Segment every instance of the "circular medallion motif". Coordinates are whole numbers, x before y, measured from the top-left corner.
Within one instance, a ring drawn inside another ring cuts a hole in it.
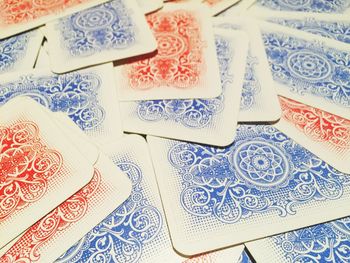
[[[331,73],[331,65],[326,58],[315,53],[308,51],[297,51],[299,52],[292,53],[289,57],[287,61],[287,66],[289,67],[291,74],[298,78],[301,78],[308,81],[318,81],[327,78]]]
[[[167,33],[166,34],[162,33],[163,34],[158,34],[156,37],[158,45],[158,56],[167,57],[172,56],[170,57],[177,56],[183,52],[186,48],[186,44],[183,39],[176,35],[175,34]]]
[[[252,185],[260,187],[272,187],[280,185],[284,183],[288,177],[290,168],[289,163],[282,151],[275,146],[267,142],[253,141],[252,142],[248,141],[239,146],[234,153],[233,158],[233,163],[238,176]]]
[[[91,9],[77,14],[74,18],[73,23],[77,27],[82,30],[97,30],[106,28],[110,26],[114,23],[115,17],[115,16],[111,11],[104,9]]]

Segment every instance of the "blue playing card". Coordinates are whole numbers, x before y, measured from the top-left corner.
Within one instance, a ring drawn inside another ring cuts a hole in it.
[[[37,54],[39,50],[43,37],[38,30],[35,30],[17,35],[6,39],[0,40],[0,74],[7,72],[24,70],[27,69],[32,69],[34,66]]]
[[[261,39],[261,34],[255,20],[244,18],[235,19],[215,18],[214,20],[214,26],[218,28],[222,28],[230,30],[242,30],[248,34],[249,40],[249,47],[245,70],[245,75],[241,98],[240,106],[239,121],[242,122],[249,122],[276,121],[280,116],[280,107],[277,98],[277,96],[273,88],[273,82],[271,74],[267,67],[267,59]]]
[[[350,2],[347,0],[290,0],[257,0],[257,6],[262,6],[273,10],[290,11],[314,12],[321,13],[342,13],[346,11],[350,6]]]
[[[326,223],[304,228],[256,241],[248,243],[249,249],[258,262],[302,262],[328,263],[349,262],[350,258],[350,218],[348,217]]]
[[[54,72],[60,73],[92,65],[135,56],[151,52],[156,49],[156,42],[147,24],[145,17],[137,5],[134,1],[118,0],[113,0],[95,7],[89,8],[60,19],[48,24],[45,29],[48,42],[50,57],[50,63]]]
[[[234,143],[224,148],[220,148],[152,137],[148,137],[164,208],[166,213],[174,247],[182,253],[218,248],[301,227],[347,215],[350,210],[347,204],[349,200],[350,175],[341,173],[292,140],[272,126],[240,126]],[[333,211],[324,213],[328,208]],[[212,240],[208,245],[207,239]]]
[[[315,107],[323,109],[329,112],[346,118],[350,118],[350,47],[342,43],[338,43],[315,35],[308,34],[295,30],[289,30],[283,27],[266,23],[262,27],[263,39],[272,74],[277,86],[277,92],[282,95]]]
[[[114,0],[98,6],[78,12],[68,17],[59,19],[59,22],[56,26],[62,35],[62,39],[63,43],[72,56],[78,56],[82,57],[87,56],[105,49],[123,49],[135,44],[136,40],[135,24],[130,16],[131,10],[126,7],[123,0]]]
[[[265,19],[270,22],[276,23],[281,25],[304,31],[310,33],[315,34],[332,39],[340,41],[345,43],[350,44],[350,19],[344,20],[341,16],[337,16],[333,15],[331,17],[327,17],[318,15],[308,14],[302,15],[298,14],[293,17],[277,17],[273,14],[270,18]]]
[[[122,135],[120,123],[115,120],[118,119],[118,109],[115,104],[116,99],[116,94],[111,91],[110,86],[113,81],[113,73],[111,65],[105,65],[61,75],[57,75],[47,71],[37,71],[18,74],[7,74],[1,79],[0,88],[0,106],[16,96],[28,96],[34,99],[54,112],[65,112],[77,125],[97,142],[102,143],[111,139]]]

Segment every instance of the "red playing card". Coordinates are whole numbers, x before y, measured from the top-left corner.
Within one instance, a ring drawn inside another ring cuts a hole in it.
[[[62,155],[58,151],[49,148],[41,138],[38,126],[32,122],[18,122],[8,127],[0,127],[0,223],[19,210],[40,199],[46,193],[49,186],[49,181],[57,175],[63,163]]]
[[[156,13],[147,16],[147,20],[156,38],[158,45],[158,54],[154,57],[136,62],[125,68],[125,72],[130,82],[130,87],[137,89],[148,89],[163,86],[171,86],[183,89],[191,88],[199,84],[201,80],[200,76],[203,71],[203,47],[204,43],[201,38],[201,27],[199,22],[193,12],[182,10],[177,11]]]
[[[96,168],[91,182],[55,209],[27,230],[23,236],[8,250],[4,256],[0,258],[0,263],[18,262],[16,261],[25,262],[30,262],[39,261],[41,256],[39,250],[45,243],[50,241],[53,236],[66,229],[73,223],[78,221],[85,215],[91,198],[96,191],[104,191],[101,187],[101,174]]]
[[[101,154],[95,166],[93,177],[90,182],[78,191],[29,228],[0,259],[0,263],[21,262],[52,262],[60,256],[92,228],[101,221],[130,195],[131,189],[131,183],[127,176],[120,170],[105,156]]]
[[[291,123],[311,139],[320,142],[326,142],[337,150],[341,152],[346,149],[350,149],[350,120],[345,119],[336,115],[327,112],[283,97],[279,97],[282,110],[282,114],[283,119]]]
[[[282,111],[282,118],[275,126],[282,131],[336,169],[344,173],[350,173],[350,120],[341,117],[296,101],[282,97],[279,97]]]
[[[73,7],[82,3],[86,1],[80,0],[48,0],[50,1],[42,0],[0,0],[0,16],[3,24],[7,24],[9,25],[13,24],[17,24],[43,17],[52,14],[57,13],[67,8]]]

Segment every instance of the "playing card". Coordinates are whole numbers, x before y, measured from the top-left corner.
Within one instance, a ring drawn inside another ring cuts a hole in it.
[[[163,6],[163,0],[137,0],[137,3],[146,15],[147,14],[156,11],[162,8]]]
[[[242,0],[204,0],[203,3],[210,7],[211,13],[214,16],[222,12],[235,4]]]
[[[33,69],[40,47],[41,43],[43,39],[43,35],[37,30],[33,30],[9,38],[0,40],[0,74],[7,72],[17,71],[29,69]]]
[[[252,261],[248,254],[247,255],[246,249],[244,249],[240,256],[238,262],[236,263],[252,263]]]
[[[0,132],[1,136],[0,169],[1,173],[0,188],[0,247],[2,247],[63,201],[89,182],[93,173],[92,166],[74,146],[70,141],[61,134],[58,127],[52,120],[53,116],[46,113],[42,106],[30,99],[22,97],[13,99],[0,108]]]
[[[228,147],[220,148],[148,136],[147,140],[150,146],[153,163],[174,248],[181,253],[188,255],[232,245],[310,225],[335,219],[349,214],[350,184],[350,176],[336,170],[271,125],[243,125],[238,128],[235,142]]]
[[[289,232],[279,235],[252,242],[246,244],[252,254],[257,262],[285,263],[290,262],[317,262],[321,263],[342,262],[349,262],[349,255],[350,243],[349,238],[350,218],[346,217],[341,219]]]
[[[112,64],[106,64],[70,73],[59,75],[54,74],[47,70],[30,71],[21,73],[8,74],[0,79],[0,105],[12,98],[25,95],[31,97],[54,112],[65,112],[95,143],[102,144],[122,136],[122,131],[117,100],[116,91],[114,87],[114,78]]]
[[[126,173],[132,182],[132,192],[128,199],[80,240],[64,253],[56,262],[64,263],[73,262],[94,262],[99,259],[105,262],[123,262],[127,263],[132,262],[201,262],[205,259],[210,259],[210,262],[228,262],[227,258],[233,259],[238,258],[244,246],[239,246],[192,258],[187,259],[177,254],[172,247],[161,202],[149,153],[146,142],[142,137],[135,135],[129,135],[120,140],[109,145],[103,149],[116,166]],[[99,245],[104,242],[103,246]]]
[[[20,0],[15,1],[11,0],[0,0],[0,39],[2,39],[37,27],[57,18],[97,5],[107,1],[103,0],[58,0],[47,2],[49,1]]]
[[[272,74],[275,81],[275,85],[277,92],[281,95],[309,105],[318,108],[323,109],[331,113],[350,120],[350,46],[344,43],[297,30],[261,21],[260,23],[264,43]]]
[[[298,2],[293,0],[257,0],[255,5],[252,6],[248,11],[252,13],[257,14],[261,11],[268,10],[291,11],[303,12],[326,13],[350,13],[350,2],[347,0],[303,0]]]
[[[158,50],[156,54],[149,55],[136,61],[130,61],[126,64],[115,67],[116,72],[118,93],[121,100],[143,100],[166,99],[209,98],[219,96],[222,91],[220,83],[219,65],[216,56],[214,37],[208,8],[198,4],[186,3],[188,4],[168,4],[160,11],[147,16],[147,20],[154,34],[158,44]]]
[[[345,173],[350,173],[350,120],[345,119],[327,112],[286,98],[280,97],[280,102],[283,114],[281,119],[275,126],[319,157],[324,160],[338,170]]]
[[[0,262],[51,262],[65,251],[90,229],[110,213],[114,205],[120,204],[129,196],[131,188],[130,180],[118,169],[113,164],[108,158],[101,154],[99,159],[95,167],[92,180],[78,192],[57,207],[27,230],[23,235],[6,253],[0,260]]]
[[[269,22],[280,24],[280,25],[289,27],[325,37],[343,42],[349,44],[350,44],[350,18],[347,16],[339,14],[323,14],[313,13],[291,12],[284,12],[278,11],[274,12],[271,11],[267,12],[260,12],[256,16]]]
[[[223,92],[219,97],[212,99],[164,100],[160,100],[133,102],[121,102],[120,106],[122,114],[123,126],[124,131],[156,135],[164,137],[222,146],[232,143],[235,135],[245,68],[245,62],[247,54],[248,39],[244,33],[236,31],[229,31],[221,29],[214,30],[216,41],[217,56],[219,62],[221,77],[221,83]]]
[[[261,38],[261,34],[255,20],[242,17],[237,18],[217,18],[213,19],[215,27],[224,28],[230,30],[243,30],[248,34],[249,40],[249,47],[242,92],[240,106],[240,110],[238,118],[239,122],[272,122],[277,120],[281,117],[281,112],[276,93],[274,88],[274,84],[271,73],[269,69],[265,51]]]
[[[62,73],[89,66],[136,56],[155,51],[157,46],[154,36],[148,26],[144,15],[134,0],[114,0],[109,2],[90,8],[56,20],[47,24],[45,30],[48,42],[51,70],[57,73]]]
[[[236,3],[232,6],[220,13],[219,16],[229,17],[231,18],[234,16],[240,15],[245,12],[254,4],[256,0],[240,0],[240,1]]]

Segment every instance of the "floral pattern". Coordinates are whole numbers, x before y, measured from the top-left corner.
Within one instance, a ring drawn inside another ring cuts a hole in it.
[[[79,262],[83,261],[96,262],[138,262],[143,253],[144,246],[154,240],[161,231],[163,223],[161,214],[156,207],[152,206],[146,197],[142,186],[143,174],[139,166],[131,162],[118,162],[117,166],[128,175],[133,185],[133,189],[130,197],[99,224],[93,228],[90,232],[73,246],[63,255],[59,258],[57,262]]]
[[[232,77],[230,65],[233,55],[233,51],[230,42],[222,36],[216,35],[216,48],[219,64],[221,76],[221,83],[223,87],[223,93],[221,96],[211,99],[206,100],[202,99],[174,100],[160,100],[142,101],[138,103],[137,112],[139,119],[146,121],[157,121],[161,120],[174,121],[181,124],[186,127],[200,129],[208,126],[213,120],[215,116],[223,110],[224,106],[224,99],[225,89],[228,83],[232,82],[233,75]]]
[[[54,112],[58,111],[66,113],[81,129],[86,130],[94,129],[102,123],[105,117],[105,110],[99,104],[97,92],[101,85],[101,80],[99,76],[93,73],[84,73],[74,72],[69,74],[40,76],[30,75],[23,75],[19,80],[0,85],[0,104],[4,104],[13,97],[26,95],[34,99]]]
[[[62,155],[54,149],[49,149],[40,138],[39,128],[35,123],[29,122],[19,122],[8,127],[0,127],[0,222],[6,220],[18,210],[22,209],[34,202],[40,200],[48,190],[51,179],[57,175],[63,163]]]
[[[338,220],[305,228],[280,235],[271,238],[276,246],[283,253],[284,257],[291,262],[306,262],[319,263],[334,262],[345,263],[350,261],[350,218],[344,218]]]
[[[56,26],[60,33],[62,44],[72,57],[76,57],[87,56],[103,50],[116,49],[122,49],[132,46],[135,42],[135,26],[130,16],[131,10],[127,9],[122,0],[114,0],[107,3],[81,11],[65,18],[61,18],[59,22]]]
[[[342,174],[271,126],[247,126],[239,126],[235,143],[224,148],[219,148],[183,142],[173,142],[173,146],[168,150],[168,161],[178,172],[181,177],[181,184],[182,190],[179,198],[183,209],[189,214],[200,218],[207,217],[213,217],[225,224],[231,224],[257,213],[267,213],[271,211],[278,211],[281,217],[298,212],[293,208],[299,204],[313,201],[338,199],[343,195],[344,189],[350,182],[348,175]]]
[[[267,54],[274,80],[287,86],[290,91],[296,93],[301,96],[310,95],[317,96],[346,109],[350,108],[350,57],[347,52],[327,47],[320,43],[310,42],[294,37],[278,33],[269,33],[263,32],[263,38]]]

